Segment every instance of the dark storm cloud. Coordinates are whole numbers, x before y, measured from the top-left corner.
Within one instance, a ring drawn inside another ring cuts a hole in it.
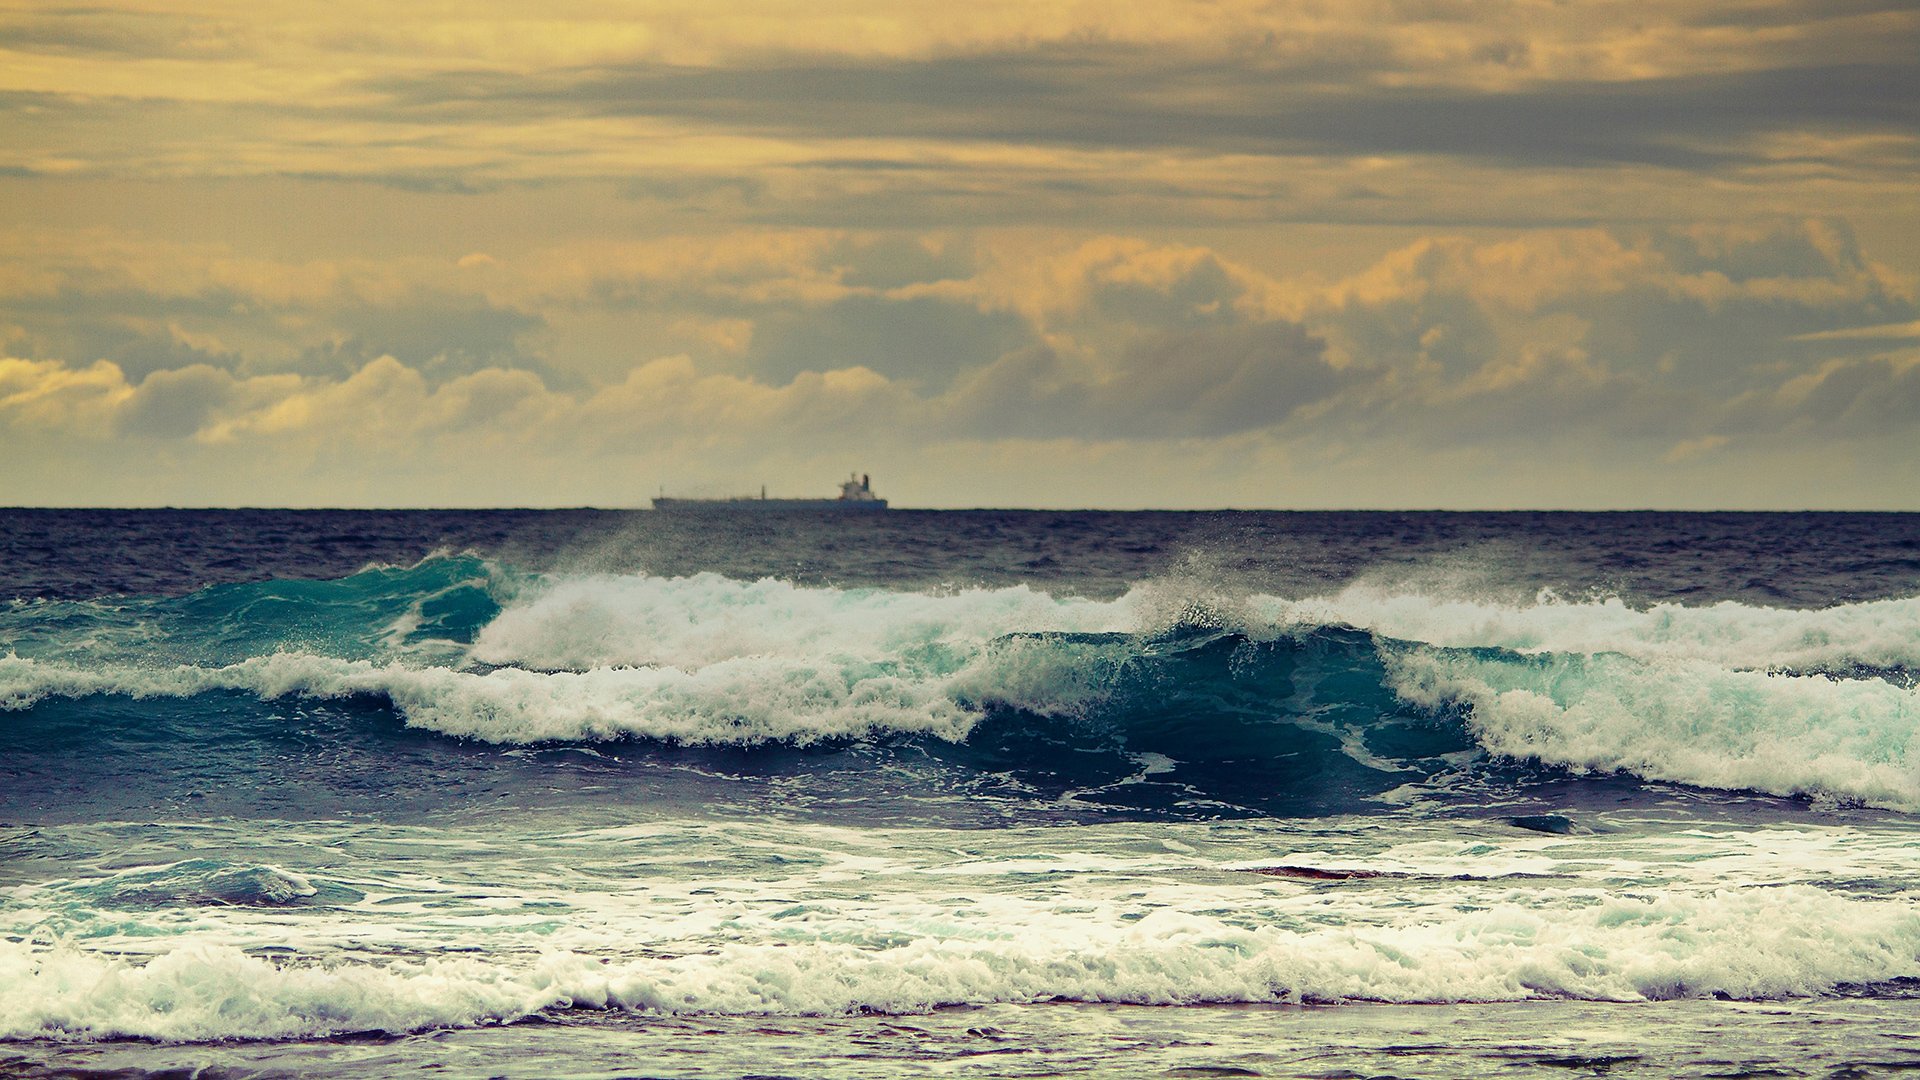
[[[1676,17],[1682,25],[1702,27],[1756,29],[1786,26],[1801,26],[1877,14],[1910,13],[1913,8],[1911,0],[1796,0],[1796,2],[1734,5],[1724,5],[1691,12],[1679,12]]]
[[[963,267],[950,257],[916,251],[913,244],[888,244],[882,249],[851,253],[823,252],[820,258],[839,269],[838,285],[850,290],[832,300],[812,301],[754,295],[761,281],[750,276],[732,280],[666,281],[607,278],[592,285],[592,305],[633,312],[669,311],[709,318],[747,320],[753,325],[751,341],[728,366],[775,385],[784,385],[803,372],[860,366],[923,390],[940,391],[960,372],[980,366],[1029,341],[1032,331],[1015,313],[982,310],[970,302],[935,296],[890,297],[874,290],[926,282]]]
[[[1263,176],[1249,188],[1219,182],[1218,177],[1196,176],[1191,183],[1175,183],[1118,172],[1089,177],[1063,177],[1044,169],[989,165],[898,163],[878,164],[869,176],[861,176],[843,162],[818,170],[825,182],[805,185],[781,198],[738,204],[740,220],[769,225],[916,229],[936,225],[973,227],[1041,222],[1054,227],[1113,228],[1116,223],[1307,220],[1376,222],[1398,216],[1430,223],[1437,218],[1431,207],[1345,204],[1292,200],[1293,187],[1279,176]],[[813,173],[818,162],[807,160],[785,167],[795,174]],[[1529,224],[1558,221],[1553,215],[1536,212],[1525,216]],[[684,211],[689,204],[661,201],[661,212]]]
[[[547,376],[553,375],[525,346],[526,337],[545,326],[544,318],[516,310],[485,305],[468,298],[447,297],[439,300],[425,299],[407,305],[347,307],[333,314],[331,322],[347,338],[339,344],[330,343],[326,350],[348,358],[350,371],[381,355],[391,355],[436,381],[494,366],[529,368]]]
[[[190,344],[172,329],[183,322],[204,326],[216,322],[227,327],[258,320],[245,315],[244,297],[219,290],[198,296],[169,296],[123,288],[97,290],[65,289],[48,296],[0,297],[0,318],[18,327],[22,338],[11,347],[18,355],[112,361],[136,381],[156,371],[198,364],[231,369],[243,362],[235,351]]]
[[[481,181],[453,173],[381,171],[363,172],[328,171],[291,171],[280,174],[288,179],[329,183],[352,183],[373,184],[415,194],[471,195],[497,190],[507,185],[497,182]]]
[[[1276,322],[1162,334],[1134,343],[1109,359],[1091,365],[1067,358],[1043,344],[1012,352],[964,379],[941,404],[954,433],[972,437],[1088,438],[1097,440],[1214,437],[1281,425],[1306,408],[1381,375],[1373,368],[1335,369],[1325,358],[1325,343],[1294,323]]]
[[[57,123],[79,122],[104,112],[122,116],[131,110],[171,107],[173,103],[144,103],[94,100],[75,95],[41,91],[0,90],[0,123],[4,123],[9,134],[53,127]]]
[[[1254,280],[1210,253],[1118,246],[1036,274],[1063,290],[1040,320],[1049,330],[985,362],[988,351],[1020,336],[1020,325],[991,326],[994,310],[867,295],[828,305],[792,309],[761,327],[780,327],[750,353],[763,377],[784,382],[792,373],[769,359],[784,356],[801,369],[859,362],[936,399],[950,431],[986,438],[1066,435],[1100,440],[1214,437],[1261,429],[1397,438],[1416,431],[1436,445],[1555,443],[1575,437],[1667,446],[1704,435],[1775,431],[1817,423],[1838,434],[1856,417],[1862,431],[1892,431],[1912,421],[1907,370],[1890,360],[1854,370],[1862,345],[1851,338],[1807,335],[1920,320],[1920,305],[1873,265],[1843,221],[1783,221],[1738,227],[1546,233],[1482,245],[1460,239],[1423,242],[1386,261],[1347,301],[1314,312],[1307,326],[1266,315]],[[929,277],[964,277],[965,264],[929,255],[917,271]],[[902,341],[938,343],[919,369],[899,355]],[[1032,286],[1008,284],[1004,296],[1033,298]],[[947,392],[929,372],[953,379]],[[1336,362],[1324,339],[1340,341]]]
[[[750,176],[696,176],[655,176],[631,178],[622,183],[620,193],[626,198],[664,200],[678,202],[709,200],[716,197],[747,205],[757,203],[767,195],[767,184],[763,179]]]
[[[1325,360],[1325,342],[1296,325],[1285,322],[1222,327],[1154,336],[1127,349],[1123,362],[1127,374],[1103,390],[1100,414],[1120,420],[1116,431],[1136,430],[1156,435],[1222,435],[1280,424],[1305,408],[1380,373],[1372,368],[1335,369]]]
[[[1657,376],[1663,386],[1730,395],[1783,369],[1803,370],[1838,348],[1839,342],[1796,342],[1812,328],[1827,331],[1920,318],[1920,301],[1880,275],[1861,249],[1854,231],[1842,221],[1785,223],[1725,231],[1635,230],[1624,234],[1653,252],[1688,284],[1713,285],[1721,291],[1690,293],[1672,283],[1638,283],[1611,295],[1562,303],[1592,325],[1586,346],[1613,365]]]
[[[753,344],[744,361],[756,376],[779,386],[808,371],[855,366],[869,368],[895,380],[926,390],[942,390],[959,373],[983,365],[1029,339],[1032,331],[1011,312],[984,313],[969,305],[936,298],[891,299],[857,294],[824,307],[759,313]]]
[[[1825,435],[1868,436],[1920,429],[1920,355],[1910,355],[1904,359],[1888,357],[1835,361],[1798,384],[1790,384],[1777,398],[1761,407],[1738,410],[1731,424],[1767,432],[1800,425]]]
[[[99,55],[124,58],[203,57],[241,52],[242,44],[234,34],[215,20],[102,7],[66,7],[0,16],[0,49],[19,52],[64,55]]]
[[[192,365],[180,369],[154,372],[143,380],[116,419],[121,433],[159,438],[182,438],[192,435],[206,425],[219,409],[232,401],[235,395],[235,381],[229,373],[206,365]]]
[[[1881,131],[1920,135],[1920,66],[1844,65],[1704,76],[1566,85],[1498,94],[1396,94],[1359,100],[1316,103],[1279,118],[1273,129],[1278,138],[1304,138],[1318,150],[1353,153],[1426,153],[1485,158],[1505,164],[1641,164],[1695,169],[1754,160],[1737,141],[1759,134],[1804,130],[1834,133]]]
[[[857,247],[845,245],[826,256],[841,271],[839,281],[849,287],[888,289],[920,284],[965,279],[977,271],[973,250],[965,244],[931,245],[914,236],[880,236],[862,239]]]
[[[757,133],[841,138],[902,137],[1104,148],[1167,148],[1254,154],[1442,154],[1513,164],[1592,165],[1633,163],[1693,169],[1755,160],[1740,140],[1781,131],[1920,133],[1920,64],[1836,63],[1633,80],[1556,81],[1503,91],[1377,86],[1364,57],[1332,57],[1312,66],[1274,64],[1253,53],[1230,58],[1170,56],[1163,50],[1087,45],[907,61],[814,63],[716,69],[639,64],[523,79],[479,71],[373,83],[405,115],[449,121],[577,115],[666,117]]]
[[[1920,357],[1870,354],[1885,345],[1877,329],[1920,318],[1920,304],[1871,265],[1843,223],[1818,221],[1728,228],[1547,235],[1480,248],[1462,241],[1418,245],[1399,265],[1394,286],[1322,316],[1315,324],[1350,352],[1389,366],[1401,376],[1342,397],[1327,430],[1387,437],[1413,429],[1439,445],[1486,443],[1545,446],[1582,438],[1673,445],[1699,439],[1855,438],[1913,429],[1920,417]]]
[[[289,370],[345,377],[381,355],[393,355],[436,382],[496,365],[526,368],[563,383],[528,346],[528,339],[547,325],[541,316],[467,297],[419,294],[386,304],[361,303],[344,296],[277,302],[223,287],[175,294],[115,286],[78,286],[42,296],[0,297],[0,321],[19,328],[9,352],[28,357],[114,362],[135,383],[166,370],[199,366],[236,372]]]

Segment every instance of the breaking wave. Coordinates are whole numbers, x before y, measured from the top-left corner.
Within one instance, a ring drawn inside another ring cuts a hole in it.
[[[397,1032],[514,1020],[555,1009],[620,1009],[659,1013],[832,1015],[854,1012],[911,1013],[945,1005],[1055,1000],[1149,1004],[1261,1002],[1474,1002],[1556,998],[1622,1001],[1706,996],[1763,999],[1817,994],[1920,977],[1920,916],[1906,903],[1852,899],[1803,886],[1641,895],[1581,894],[1548,905],[1536,897],[1376,925],[1271,923],[1163,909],[1130,919],[1101,908],[1073,914],[1009,911],[987,933],[862,910],[869,940],[850,941],[796,927],[782,941],[737,941],[678,955],[630,956],[556,952],[525,961],[403,958],[277,962],[219,943],[185,943],[144,962],[51,946],[0,942],[0,1038],[195,1040],[285,1038],[360,1031]]]
[[[1819,796],[1920,811],[1920,599],[1885,600],[1816,610],[1566,601],[1547,593],[1522,606],[1352,588],[1327,598],[1283,599],[1179,580],[1144,583],[1113,600],[1061,597],[1022,587],[925,593],[737,581],[714,575],[523,575],[468,557],[439,557],[410,568],[375,568],[339,581],[224,586],[172,600],[15,605],[0,615],[14,652],[0,659],[0,707],[29,713],[45,702],[108,694],[153,701],[217,693],[379,702],[419,729],[497,744],[642,740],[735,746],[924,738],[1004,753],[1108,748],[1241,772],[1288,782],[1281,760],[1306,757],[1375,793],[1453,769],[1466,751],[1576,772],[1613,772],[1707,787]]]

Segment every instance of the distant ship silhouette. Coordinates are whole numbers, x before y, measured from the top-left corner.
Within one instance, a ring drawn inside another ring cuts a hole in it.
[[[764,485],[758,497],[751,495],[712,499],[663,497],[651,499],[654,510],[730,510],[753,511],[778,510],[834,510],[879,511],[888,509],[888,501],[873,494],[868,474],[859,474],[840,484],[841,494],[833,498],[768,498]]]

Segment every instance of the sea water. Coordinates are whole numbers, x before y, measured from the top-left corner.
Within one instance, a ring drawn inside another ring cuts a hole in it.
[[[0,1074],[35,1076],[1048,1076],[1877,1075],[1920,1065],[1920,516],[1637,514],[269,512],[4,511],[0,539]]]

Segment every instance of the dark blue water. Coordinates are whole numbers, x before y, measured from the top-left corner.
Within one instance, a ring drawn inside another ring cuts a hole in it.
[[[844,1018],[991,1008],[1012,1052],[1056,1055],[1061,1032],[1035,1001],[1187,1005],[1144,1037],[1169,1068],[1243,1068],[1241,1050],[1193,1061],[1175,1048],[1254,1036],[1222,1007],[1369,1002],[1870,1002],[1879,1023],[1920,976],[1912,817],[1920,805],[1920,515],[897,512],[842,516],[544,512],[14,511],[0,519],[0,910],[0,1070],[177,1069],[184,1062],[294,1074],[391,1075],[406,1053],[343,1054],[340,1038],[449,1036],[417,1064],[466,1075],[470,1033],[537,1072],[571,1072],[618,1030],[654,1075],[739,1075],[753,1063],[741,1018],[817,1018],[764,1044],[820,1055],[822,1074],[865,1075]],[[1798,1042],[1756,1059],[1797,1069],[1844,1064],[1844,1047]],[[1729,1014],[1694,1010],[1661,1067],[1677,1068]],[[656,1056],[690,1016],[718,1025],[692,1058]],[[1385,1044],[1325,1050],[1328,1069],[1379,1067]],[[959,1052],[927,1034],[926,1068]],[[1117,1061],[1089,1042],[1087,1069]],[[1433,1075],[1470,1068],[1437,1054]]]
[[[528,569],[602,570],[680,576],[709,570],[738,580],[772,576],[798,583],[911,589],[1039,583],[1053,589],[1106,597],[1205,557],[1252,589],[1288,594],[1327,590],[1371,572],[1430,578],[1458,573],[1525,595],[1546,586],[1574,595],[1597,589],[1635,602],[1723,600],[1802,607],[1911,595],[1920,579],[1920,515],[1872,513],[1219,512],[898,511],[861,517],[799,512],[768,517],[614,511],[58,510],[0,509],[0,594],[20,598],[90,599],[110,595],[179,595],[217,584],[285,579],[337,579],[373,564],[408,566],[435,552],[467,552]]]

